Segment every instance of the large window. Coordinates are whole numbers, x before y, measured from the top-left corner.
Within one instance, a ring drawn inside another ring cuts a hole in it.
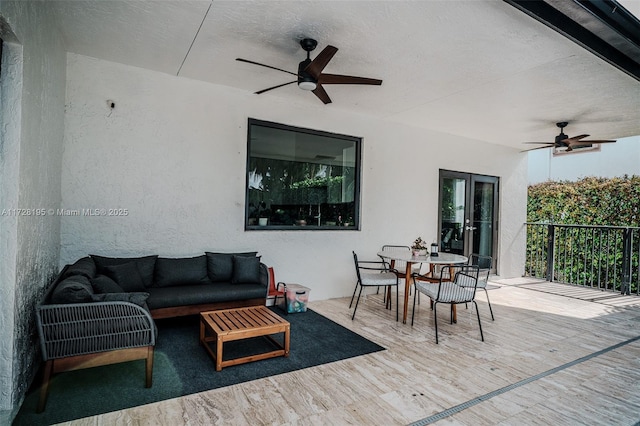
[[[361,138],[293,127],[249,118],[248,129],[248,144],[245,229],[254,230],[281,229],[312,230],[359,230],[360,149]]]

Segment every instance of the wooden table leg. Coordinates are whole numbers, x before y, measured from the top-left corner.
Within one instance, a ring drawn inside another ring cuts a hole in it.
[[[285,329],[284,338],[284,345],[285,357],[288,357],[290,352],[290,325],[286,325]]]
[[[223,339],[221,335],[218,335],[216,341],[216,357],[215,361],[216,371],[220,371],[222,370],[223,348],[223,343],[224,345]]]
[[[404,302],[403,315],[403,324],[407,322],[408,307],[409,301],[409,295],[411,282],[412,262],[406,261],[405,282]]]

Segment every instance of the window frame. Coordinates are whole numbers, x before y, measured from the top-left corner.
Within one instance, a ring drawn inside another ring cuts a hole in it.
[[[306,128],[279,123],[252,118],[248,118],[247,135],[247,151],[245,169],[245,195],[244,218],[244,231],[291,231],[360,231],[361,223],[360,210],[361,212],[361,187],[362,165],[362,146],[363,138],[354,136]],[[251,225],[249,223],[250,214],[249,210],[250,200],[250,170],[252,146],[252,127],[259,126],[289,132],[294,132],[317,136],[342,140],[354,143],[355,153],[354,192],[353,196],[354,208],[353,225],[347,226],[323,226],[309,225],[305,226],[289,225],[272,225],[260,226],[259,224]]]

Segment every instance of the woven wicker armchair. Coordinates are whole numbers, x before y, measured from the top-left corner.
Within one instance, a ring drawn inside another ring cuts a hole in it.
[[[150,314],[145,308],[131,302],[101,302],[66,304],[44,304],[37,307],[37,325],[45,367],[37,411],[41,412],[45,409],[50,378],[55,373],[141,359],[146,361],[146,387],[152,387],[153,352],[156,336],[155,325]]]

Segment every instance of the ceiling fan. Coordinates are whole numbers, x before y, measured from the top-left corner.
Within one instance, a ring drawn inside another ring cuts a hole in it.
[[[559,122],[555,124],[561,129],[560,134],[555,137],[555,142],[524,142],[527,144],[543,144],[543,146],[523,151],[521,152],[547,148],[566,148],[566,152],[572,151],[574,149],[590,147],[594,144],[609,143],[615,143],[617,140],[582,140],[590,135],[584,134],[572,137],[568,137],[562,130],[568,125],[568,122]]]
[[[343,75],[321,73],[339,49],[330,45],[326,46],[312,61],[309,54],[317,47],[317,40],[306,38],[300,41],[301,48],[307,52],[307,58],[299,63],[297,73],[271,66],[240,58],[236,60],[284,72],[296,76],[297,80],[285,83],[255,92],[255,94],[259,94],[291,84],[297,83],[299,88],[304,90],[311,91],[325,104],[331,103],[331,99],[323,87],[324,84],[349,84],[372,85],[381,85],[383,80]]]

